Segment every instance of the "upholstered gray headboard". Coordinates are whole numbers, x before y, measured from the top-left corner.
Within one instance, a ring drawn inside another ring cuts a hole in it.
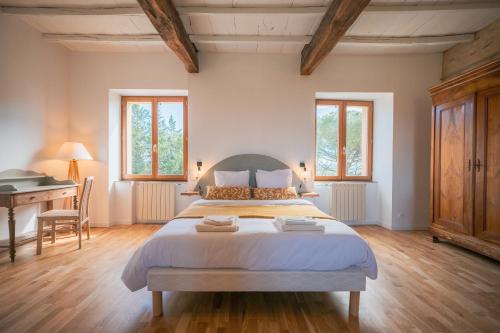
[[[203,194],[207,185],[215,185],[214,171],[239,171],[250,170],[250,187],[256,187],[256,181],[255,174],[258,169],[269,171],[280,169],[291,169],[291,168],[282,162],[274,158],[268,156],[257,154],[243,154],[239,155],[235,155],[227,158],[217,163],[204,173],[197,183],[195,188],[200,190]],[[299,193],[305,191],[305,188],[303,182],[292,169],[293,176],[292,186],[295,186]]]

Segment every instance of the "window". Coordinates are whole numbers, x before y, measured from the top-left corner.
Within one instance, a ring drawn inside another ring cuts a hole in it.
[[[372,152],[372,131],[373,103],[362,101],[316,100],[316,151],[315,180],[371,180]]]
[[[152,180],[170,180],[183,181],[187,180],[187,97],[135,97],[123,96],[122,101],[122,179]]]

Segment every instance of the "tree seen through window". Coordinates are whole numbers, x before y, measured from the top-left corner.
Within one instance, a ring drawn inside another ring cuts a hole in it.
[[[132,97],[127,100],[125,113],[126,123],[124,128],[126,141],[125,158],[125,178],[144,177],[158,178],[174,176],[185,177],[184,165],[185,165],[184,147],[185,137],[184,129],[185,121],[185,104],[183,98],[175,98],[166,100],[143,97],[134,101]]]

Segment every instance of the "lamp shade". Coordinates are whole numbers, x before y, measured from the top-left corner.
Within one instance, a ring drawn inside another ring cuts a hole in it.
[[[82,143],[74,142],[64,142],[56,155],[56,158],[64,160],[94,160],[90,154]]]

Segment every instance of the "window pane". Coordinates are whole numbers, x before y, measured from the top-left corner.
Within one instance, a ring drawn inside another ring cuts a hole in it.
[[[346,153],[346,176],[368,176],[368,116],[369,108],[366,106],[346,105]]]
[[[152,175],[152,102],[127,102],[127,173],[137,175]]]
[[[158,102],[158,173],[161,175],[183,175],[184,147],[183,133],[184,121],[184,102]]]
[[[316,110],[316,176],[338,176],[338,165],[339,157],[338,153],[339,131],[339,105],[317,105]]]

